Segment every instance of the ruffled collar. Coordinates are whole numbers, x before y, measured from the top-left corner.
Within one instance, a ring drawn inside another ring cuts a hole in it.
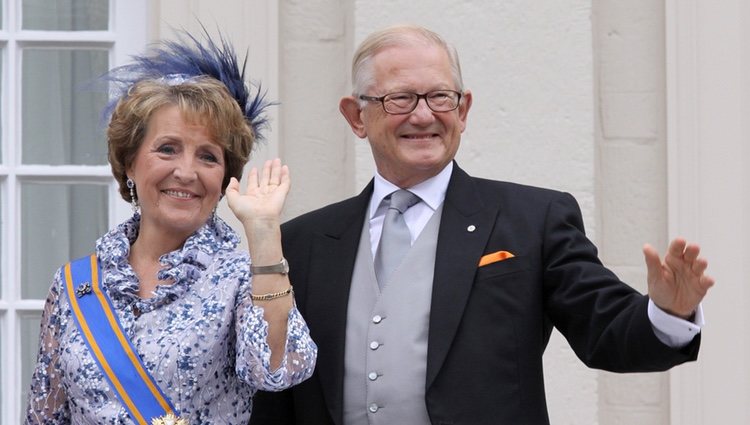
[[[210,219],[192,235],[188,238],[180,249],[161,255],[160,262],[163,267],[158,274],[158,279],[175,282],[171,284],[157,285],[152,298],[142,299],[138,296],[138,279],[128,261],[130,247],[137,237],[140,225],[140,215],[136,213],[129,219],[111,230],[97,241],[96,248],[104,278],[102,284],[117,308],[133,308],[142,313],[147,312],[178,299],[201,277],[202,273],[211,263],[216,255],[222,252],[233,251],[239,243],[239,238],[234,230],[218,217]]]

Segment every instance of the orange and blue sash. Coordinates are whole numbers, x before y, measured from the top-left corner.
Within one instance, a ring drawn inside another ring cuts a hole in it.
[[[99,282],[100,271],[96,255],[92,255],[75,260],[63,266],[63,275],[72,312],[81,335],[106,379],[133,419],[137,424],[148,425],[156,423],[168,416],[175,418],[176,412],[170,401],[163,393],[153,378],[146,369],[131,342],[124,332],[109,298],[101,289]]]

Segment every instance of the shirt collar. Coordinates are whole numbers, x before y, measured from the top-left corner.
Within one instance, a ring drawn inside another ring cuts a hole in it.
[[[452,160],[440,173],[422,182],[407,189],[418,196],[426,205],[434,211],[443,203],[452,172],[453,168]],[[376,171],[374,178],[374,188],[369,207],[369,219],[372,219],[376,214],[378,208],[385,197],[400,188],[384,178]]]

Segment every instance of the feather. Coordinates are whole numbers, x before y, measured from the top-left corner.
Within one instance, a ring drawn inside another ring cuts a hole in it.
[[[264,140],[262,131],[268,129],[268,121],[264,110],[273,103],[266,100],[266,93],[261,91],[260,83],[256,84],[256,95],[251,94],[251,87],[244,81],[247,62],[247,53],[240,69],[237,56],[231,44],[220,33],[218,43],[210,37],[205,27],[201,24],[204,42],[184,30],[177,33],[177,41],[163,41],[152,46],[146,54],[132,56],[132,63],[114,68],[100,78],[109,84],[110,99],[102,114],[106,118],[110,117],[118,101],[127,94],[132,85],[144,79],[162,79],[171,84],[177,84],[199,76],[210,76],[222,82],[239,105],[258,140]]]

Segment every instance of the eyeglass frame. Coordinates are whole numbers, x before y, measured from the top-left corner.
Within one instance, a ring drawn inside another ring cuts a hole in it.
[[[437,90],[432,90],[425,93],[407,92],[396,92],[388,93],[382,96],[370,96],[361,94],[357,96],[358,99],[366,101],[375,102],[375,101],[380,102],[385,112],[391,115],[404,115],[412,113],[416,108],[419,103],[420,99],[424,99],[427,107],[432,111],[437,113],[448,112],[455,110],[460,106],[463,93],[455,90],[450,90],[441,89]],[[416,95],[416,100],[413,106],[409,111],[399,112],[392,112],[387,110],[385,104],[385,98],[398,94]],[[457,95],[456,104],[453,108],[444,110],[435,110],[430,104],[429,97],[427,96],[437,92],[449,92]]]

